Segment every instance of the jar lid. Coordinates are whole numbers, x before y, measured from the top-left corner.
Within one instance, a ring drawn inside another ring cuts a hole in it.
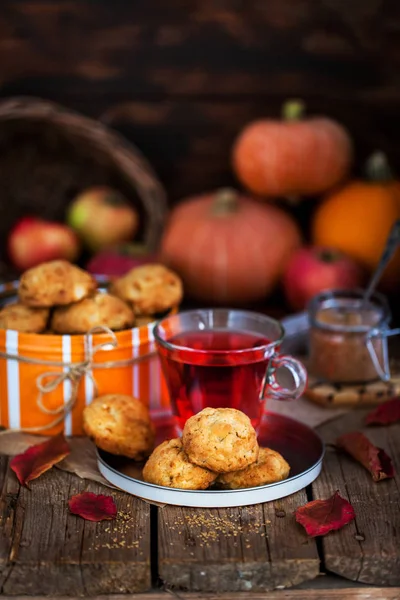
[[[386,298],[382,294],[376,293],[372,294],[369,300],[366,303],[363,298],[363,290],[329,290],[314,297],[309,304],[308,311],[311,326],[335,332],[350,333],[366,333],[374,329],[381,327],[389,322],[391,316],[389,307]]]

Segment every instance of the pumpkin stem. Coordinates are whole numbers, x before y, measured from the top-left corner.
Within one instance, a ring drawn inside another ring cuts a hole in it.
[[[238,192],[232,188],[222,188],[216,192],[214,200],[212,206],[212,213],[217,216],[221,215],[222,216],[236,211],[238,207]]]
[[[295,121],[299,120],[303,117],[305,110],[305,103],[300,99],[292,99],[287,101],[283,104],[282,111],[282,118],[286,121]]]
[[[367,179],[372,182],[388,182],[394,180],[394,175],[389,165],[386,155],[381,151],[375,151],[368,159],[365,166],[365,170]]]

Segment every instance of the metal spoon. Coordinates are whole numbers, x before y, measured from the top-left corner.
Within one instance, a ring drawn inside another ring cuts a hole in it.
[[[371,278],[369,284],[364,293],[362,300],[362,305],[365,306],[374,290],[379,280],[387,265],[393,256],[395,251],[400,243],[400,219],[394,223],[390,232],[384,249],[377,267]]]

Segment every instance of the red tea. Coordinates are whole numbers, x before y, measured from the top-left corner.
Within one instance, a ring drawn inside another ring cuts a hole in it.
[[[229,407],[241,410],[249,416],[254,426],[258,426],[263,410],[263,403],[259,398],[261,388],[267,365],[264,356],[265,346],[270,341],[266,338],[251,332],[209,329],[185,332],[170,338],[168,342],[181,348],[169,349],[159,348],[162,365],[168,382],[171,400],[178,424],[181,430],[189,417],[207,407]]]

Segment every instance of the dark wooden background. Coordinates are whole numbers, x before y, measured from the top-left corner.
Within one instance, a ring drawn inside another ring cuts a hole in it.
[[[311,112],[325,112],[342,121],[354,135],[359,165],[369,152],[378,147],[387,152],[393,165],[400,173],[400,6],[397,0],[215,0],[2,0],[0,7],[0,96],[35,95],[56,101],[113,125],[133,141],[150,160],[166,187],[171,201],[202,190],[231,183],[230,148],[236,133],[248,120],[265,115],[278,115],[282,100],[293,95],[305,98]]]

